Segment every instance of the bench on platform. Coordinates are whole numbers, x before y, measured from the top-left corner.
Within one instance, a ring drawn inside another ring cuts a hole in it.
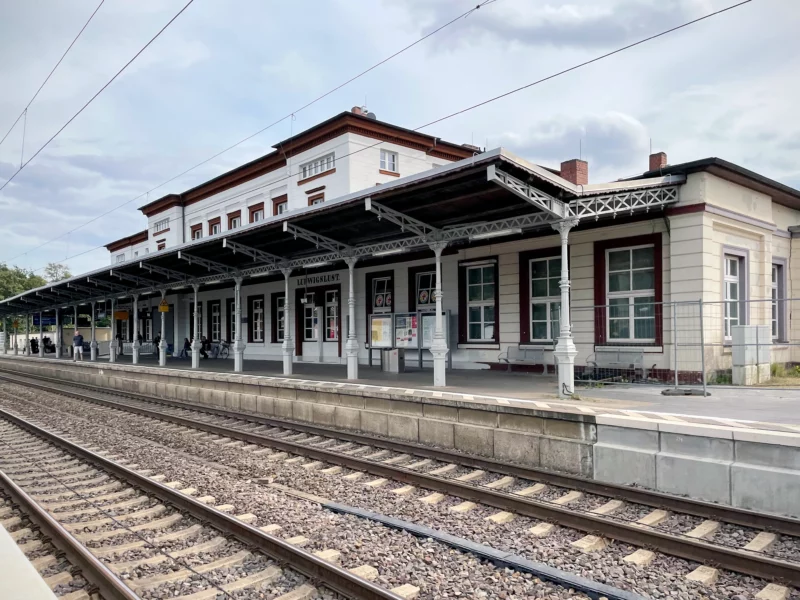
[[[587,365],[581,378],[597,380],[609,377],[604,371],[633,371],[634,378],[648,379],[648,372],[644,360],[644,350],[638,349],[608,347],[610,348],[596,348],[593,360],[587,360]]]
[[[511,371],[511,366],[515,364],[535,366],[540,365],[543,367],[543,373],[547,373],[547,364],[545,360],[545,348],[522,348],[518,346],[509,346],[506,351],[501,353],[498,357],[498,362],[506,363],[508,371]]]

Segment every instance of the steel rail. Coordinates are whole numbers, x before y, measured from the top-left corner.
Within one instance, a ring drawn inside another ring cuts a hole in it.
[[[31,521],[35,523],[53,545],[63,552],[70,563],[80,569],[82,574],[92,585],[96,587],[105,600],[139,600],[139,596],[132,591],[126,584],[101,561],[97,558],[66,529],[51,516],[11,479],[0,469],[0,485]]]
[[[646,526],[624,523],[586,512],[579,512],[568,508],[454,480],[418,472],[397,466],[384,464],[276,438],[148,409],[96,398],[89,400],[106,406],[249,443],[272,447],[285,452],[364,472],[454,496],[529,517],[552,522],[588,533],[610,538],[637,546],[656,549],[664,553],[773,581],[782,581],[794,586],[800,586],[800,563],[792,563],[757,553],[715,545],[702,540],[669,534]],[[89,399],[76,392],[70,392],[73,397]],[[294,425],[285,421],[284,426],[295,429]]]
[[[733,507],[664,493],[658,491],[597,481],[573,475],[502,462],[494,459],[467,455],[457,452],[410,442],[397,441],[362,433],[355,433],[333,428],[195,404],[115,389],[107,389],[89,384],[70,382],[69,386],[77,386],[108,395],[127,397],[140,401],[276,427],[286,428],[313,435],[329,437],[445,462],[451,462],[500,474],[535,480],[548,484],[653,507],[756,529],[800,537],[800,520],[786,516]],[[42,389],[68,395],[87,401],[94,401],[112,407],[131,407],[107,399],[87,396],[69,389],[55,388],[22,380],[23,385],[38,386]],[[11,371],[19,376],[65,385],[63,381],[43,376]],[[15,381],[4,375],[5,365],[0,367],[0,380]]]
[[[338,593],[355,600],[402,600],[400,596],[380,587],[281,539],[270,535],[229,515],[125,467],[34,424],[6,410],[0,409],[0,417],[72,453],[140,489],[155,496],[202,521],[238,539],[248,545],[285,564]],[[133,599],[139,596],[132,595],[124,597]]]

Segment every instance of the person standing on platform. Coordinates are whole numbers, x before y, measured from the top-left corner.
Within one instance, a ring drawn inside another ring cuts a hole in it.
[[[179,355],[180,360],[181,359],[188,359],[189,357],[189,352],[191,348],[191,343],[190,343],[188,338],[185,338],[184,342],[183,347]]]
[[[72,344],[73,346],[73,362],[76,362],[79,358],[82,362],[83,345],[84,339],[77,328],[74,333]]]

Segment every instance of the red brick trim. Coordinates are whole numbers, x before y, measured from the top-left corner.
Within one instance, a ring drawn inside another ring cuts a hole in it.
[[[254,223],[254,213],[260,210],[264,211],[264,202],[262,202],[249,207],[248,208],[249,217],[248,222],[250,223]]]
[[[201,238],[202,238],[202,223],[194,225],[193,224],[190,228],[190,240],[194,240],[194,233],[200,230],[201,234]]]
[[[308,190],[304,190],[306,194],[311,194],[315,193],[320,192],[326,189],[325,185]]]
[[[319,193],[321,194],[317,194],[308,197],[308,206],[312,206],[315,201],[320,200],[320,199],[324,201],[324,193]]]
[[[288,202],[288,194],[283,195],[279,196],[272,199],[272,215],[274,216],[278,214],[278,206],[283,203]]]
[[[297,184],[299,186],[322,177],[336,173],[336,168],[331,169],[306,178],[298,181]]]
[[[212,235],[212,229],[214,225],[220,225],[221,227],[221,220],[220,216],[215,218],[208,221],[208,235]]]
[[[238,217],[240,220],[240,226],[241,224],[241,210],[237,210],[227,215],[228,223],[228,229],[232,229],[232,220]]]

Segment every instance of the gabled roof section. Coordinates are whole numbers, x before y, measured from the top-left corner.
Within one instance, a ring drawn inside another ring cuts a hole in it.
[[[110,252],[115,252],[133,245],[147,241],[149,238],[148,229],[143,231],[110,243],[105,246]]]
[[[673,165],[668,165],[662,169],[645,172],[642,176],[643,178],[654,177],[661,175],[674,175],[681,174],[686,175],[698,172],[709,172],[719,177],[770,196],[776,203],[793,209],[800,210],[800,190],[793,188],[738,165],[717,157],[710,157],[694,161]]]
[[[381,141],[415,149],[444,160],[457,161],[474,155],[475,151],[469,148],[362,115],[345,111],[296,135],[279,142],[273,146],[274,151],[220,175],[182,193],[164,196],[139,208],[148,218],[174,206],[186,206],[286,166],[286,159],[346,133],[353,133]]]

